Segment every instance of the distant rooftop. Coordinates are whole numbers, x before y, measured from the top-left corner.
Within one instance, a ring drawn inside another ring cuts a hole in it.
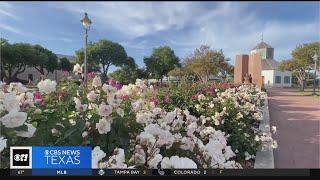
[[[280,63],[277,61],[273,59],[263,59],[261,60],[262,70],[278,70],[279,68]]]
[[[259,49],[270,48],[274,48],[272,47],[263,41],[261,42],[252,49],[252,50]]]
[[[71,62],[75,61],[75,57],[73,56],[67,55],[57,54],[55,55],[59,58],[57,59],[66,58]]]

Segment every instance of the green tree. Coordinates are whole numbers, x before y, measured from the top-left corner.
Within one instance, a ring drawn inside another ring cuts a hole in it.
[[[317,53],[319,58],[320,54],[320,50],[319,52],[320,46],[320,42],[312,42],[314,43],[310,43],[297,46],[292,52],[291,55],[292,55],[292,59],[288,60],[283,60],[280,65],[279,67],[281,70],[285,70],[292,71],[293,75],[297,77],[300,86],[300,90],[304,92],[306,81],[309,77],[309,71],[314,69],[314,63],[313,56]],[[318,58],[318,63],[316,64],[319,64],[319,60]]]
[[[4,42],[2,48],[2,58],[3,76],[7,78],[9,82],[16,81],[17,81],[17,75],[23,73],[25,70],[27,65],[30,66],[34,66],[39,63],[39,62],[42,58],[35,49],[33,45],[26,43],[17,43],[11,44],[7,42]]]
[[[35,69],[41,73],[43,75],[45,75],[45,70],[47,70],[47,76],[50,72],[53,73],[58,67],[58,59],[56,55],[51,51],[39,45],[34,45],[34,47],[36,51],[36,57],[34,58],[38,58],[37,63],[36,63],[33,65]]]
[[[108,40],[102,39],[95,43],[91,43],[87,46],[88,62],[88,66],[90,65],[94,67],[101,65],[102,69],[102,72],[105,77],[107,77],[107,73],[110,66],[112,66],[112,65],[117,67],[121,66],[126,62],[127,58],[127,54],[124,48],[121,44]],[[79,62],[83,63],[84,51],[82,48],[81,50],[76,52],[77,60],[78,58]]]
[[[100,72],[99,61],[93,58],[91,53],[88,53],[93,47],[95,45],[91,42],[89,42],[87,47],[87,60],[88,68],[88,72],[92,72],[92,71],[96,72]],[[81,48],[81,49],[75,52],[75,55],[76,63],[79,63],[80,65],[84,63],[84,48]]]
[[[222,63],[219,70],[218,76],[220,77],[223,82],[229,81],[235,77],[233,77],[234,73],[234,66],[228,63],[229,62],[226,62],[230,60],[228,58],[227,61]]]
[[[61,58],[60,60],[58,69],[61,70],[71,71],[73,70],[73,66],[71,62],[65,57]]]
[[[135,61],[132,57],[128,57],[127,62],[119,69],[109,74],[109,77],[118,81],[122,84],[136,83],[135,82],[137,78],[141,79],[146,78],[146,74],[143,69],[139,69]]]
[[[184,76],[195,76],[193,77],[200,80],[203,82],[207,82],[209,78],[210,75],[220,76],[224,82],[230,74],[232,74],[233,69],[232,65],[228,64],[229,59],[225,57],[225,56],[222,50],[217,51],[215,50],[210,49],[210,46],[204,45],[200,46],[202,47],[196,49],[193,54],[192,54],[184,60],[183,67],[170,72],[170,74],[174,76],[175,75],[179,77]]]
[[[161,80],[161,87],[162,85],[162,81],[164,76],[168,74],[168,72],[172,70],[177,67],[181,66],[179,58],[175,55],[174,51],[168,46],[161,46],[157,48],[154,48],[152,53],[150,57],[144,57],[144,62],[146,67],[146,71],[153,77]]]
[[[5,76],[5,72],[3,66],[3,61],[6,62],[8,62],[10,58],[11,54],[11,45],[8,41],[8,40],[2,38],[0,39],[1,41],[1,52],[0,50],[2,60],[0,66],[1,70],[0,81],[2,81]]]

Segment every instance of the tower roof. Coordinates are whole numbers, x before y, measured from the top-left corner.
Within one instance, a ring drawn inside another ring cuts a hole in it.
[[[252,50],[259,49],[270,48],[274,48],[272,47],[263,41],[261,42],[252,49]]]

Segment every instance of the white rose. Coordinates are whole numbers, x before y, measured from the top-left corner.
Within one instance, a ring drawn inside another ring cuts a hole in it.
[[[98,168],[98,162],[106,156],[106,153],[105,153],[101,150],[99,146],[96,146],[92,151],[92,168]]]
[[[36,114],[41,114],[42,112],[42,110],[41,109],[37,109],[33,112]]]
[[[117,91],[118,90],[114,87],[110,85],[104,84],[103,83],[102,90],[107,93],[111,92],[112,93]]]
[[[165,169],[169,169],[173,168],[180,169],[186,168],[191,169],[196,169],[197,167],[196,163],[190,159],[189,158],[181,157],[181,158],[177,156],[173,156],[169,159],[168,157],[163,158],[162,162],[161,163],[161,168]]]
[[[34,97],[33,93],[27,92],[26,95],[27,99],[33,100],[34,98]]]
[[[97,110],[99,110],[98,114],[103,117],[109,116],[112,112],[112,106],[103,104],[101,104],[100,106],[99,104],[99,109]]]
[[[3,99],[2,98],[3,104],[3,108],[8,111],[15,110],[15,111],[19,111],[20,109],[20,107],[18,99],[15,93],[13,92],[9,92],[11,93],[5,93],[1,94]]]
[[[81,104],[80,110],[82,111],[86,111],[88,107],[88,105],[87,104],[83,104],[82,106]]]
[[[11,110],[9,113],[1,118],[0,119],[0,120],[4,126],[9,127],[7,128],[12,128],[22,126],[25,121],[26,121],[27,117],[27,113],[23,112],[18,112],[14,110]]]
[[[117,113],[122,117],[124,117],[124,110],[120,108],[117,108]]]
[[[74,64],[73,71],[75,74],[75,75],[82,74],[82,70],[81,66],[77,63],[75,66]]]
[[[0,139],[0,151],[1,153],[4,149],[5,148],[7,147],[7,139],[4,139],[2,136]]]
[[[87,127],[88,127],[92,124],[90,122],[86,122],[85,125]]]
[[[198,95],[198,101],[202,101],[206,100],[206,98],[203,94],[199,94],[201,95]]]
[[[16,131],[17,136],[31,138],[36,130],[36,128],[31,124],[26,124],[28,128],[28,130],[26,131]]]
[[[163,157],[162,156],[161,154],[158,154],[156,155],[151,159],[148,161],[149,168],[157,169],[157,164],[158,166],[159,162],[161,162]]]
[[[39,88],[39,92],[46,93],[46,94],[50,94],[52,92],[56,91],[56,87],[57,83],[56,81],[51,81],[50,79],[46,79],[41,81],[40,81],[37,86]]]
[[[89,132],[85,131],[82,133],[82,137],[84,138],[87,137],[88,133]]]
[[[91,91],[91,92],[87,94],[87,97],[89,101],[95,101],[97,99],[98,95],[99,94],[97,94],[93,91]]]
[[[99,76],[95,76],[93,80],[92,85],[95,87],[101,87],[102,85],[101,78]]]
[[[96,123],[96,128],[100,134],[106,134],[111,131],[111,124],[110,120],[108,120],[104,118],[103,118],[99,120],[99,123]]]

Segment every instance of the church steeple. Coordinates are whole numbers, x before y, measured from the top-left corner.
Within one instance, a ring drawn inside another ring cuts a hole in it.
[[[264,42],[263,35],[263,33],[261,37],[261,42],[257,45],[251,50],[251,54],[254,53],[260,53],[261,55],[261,59],[274,59],[274,48],[269,45],[268,44]]]

